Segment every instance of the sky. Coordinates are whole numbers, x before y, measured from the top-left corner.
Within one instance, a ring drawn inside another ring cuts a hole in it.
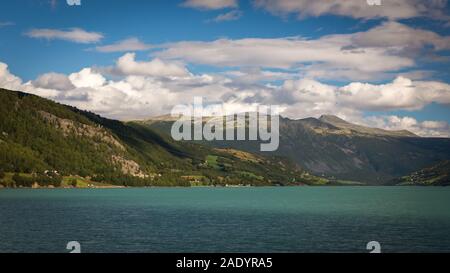
[[[421,136],[450,137],[450,3],[446,0],[379,0],[345,0],[132,0],[128,1],[112,0],[17,0],[2,2],[0,13],[0,87],[34,94],[97,113],[106,117],[124,120],[143,119],[153,116],[168,114],[175,105],[193,103],[194,96],[202,96],[205,104],[222,103],[236,111],[249,111],[258,105],[279,105],[283,116],[295,119],[332,114],[359,124],[393,130],[407,129]]]

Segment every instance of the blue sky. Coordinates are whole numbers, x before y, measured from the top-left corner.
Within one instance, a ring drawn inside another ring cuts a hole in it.
[[[5,67],[0,74],[0,86],[12,87],[115,118],[130,119],[166,113],[174,105],[196,95],[204,96],[207,101],[222,101],[243,109],[254,104],[281,104],[286,110],[284,115],[295,118],[333,113],[352,121],[388,129],[409,129],[426,136],[448,136],[450,117],[450,5],[445,1],[400,0],[382,1],[380,6],[368,6],[365,0],[335,1],[315,1],[263,0],[143,0],[125,1],[81,0],[81,6],[69,6],[65,0],[20,0],[3,2],[0,14],[0,61]],[[117,105],[125,100],[127,105]]]

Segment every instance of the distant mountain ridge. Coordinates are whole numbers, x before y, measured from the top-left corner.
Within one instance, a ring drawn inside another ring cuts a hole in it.
[[[419,137],[419,136],[407,130],[386,130],[377,128],[369,127],[353,124],[333,115],[322,115],[319,119],[311,118],[299,119],[312,128],[317,129],[319,133],[322,130],[326,130],[327,133],[343,134],[344,133],[356,133],[368,135],[385,136],[408,137]],[[161,116],[155,116],[139,122],[148,124],[162,122],[172,122],[178,120],[180,116],[163,115]],[[203,117],[203,123],[212,119],[218,119],[218,117]],[[325,126],[324,127],[325,123],[332,126]]]
[[[336,116],[332,115],[322,115],[319,119],[319,121],[330,124],[338,128],[343,130],[347,130],[362,134],[372,135],[379,136],[384,136],[405,137],[420,137],[415,134],[407,130],[386,130],[377,128],[367,127],[350,123]]]
[[[333,179],[356,181],[361,181],[376,185],[388,183],[391,179],[405,175],[443,160],[450,159],[450,138],[428,138],[420,137],[408,131],[391,131],[375,128],[371,128],[353,124],[335,116],[325,115],[319,118],[308,118],[296,120],[280,117],[280,147],[274,154],[287,157],[315,175],[323,176]],[[222,148],[230,148],[259,153],[259,143],[254,141],[204,141],[203,144]],[[166,134],[170,132],[172,120],[159,118],[140,122],[146,124],[152,128]]]

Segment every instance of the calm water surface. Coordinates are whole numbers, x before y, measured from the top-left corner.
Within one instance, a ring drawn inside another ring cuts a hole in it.
[[[0,252],[68,252],[65,248],[68,241],[80,241],[83,252],[366,252],[366,243],[373,240],[381,242],[383,252],[450,252],[450,188],[396,187],[276,187],[270,188],[162,188],[136,189],[58,189],[52,190],[0,189]]]

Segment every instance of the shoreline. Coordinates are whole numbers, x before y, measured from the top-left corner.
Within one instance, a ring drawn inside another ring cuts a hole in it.
[[[373,188],[384,187],[403,187],[407,188],[411,187],[422,188],[446,188],[449,186],[425,185],[289,185],[287,186],[223,186],[193,186],[189,187],[175,186],[162,186],[140,187],[113,186],[106,186],[84,187],[41,187],[37,188],[27,187],[8,187],[0,186],[0,190],[53,190],[68,189],[72,190],[109,189],[182,189],[216,188],[232,189],[241,188],[298,188],[304,187],[313,188],[321,188],[325,187],[327,188],[334,187],[332,188],[351,187],[369,187]]]

